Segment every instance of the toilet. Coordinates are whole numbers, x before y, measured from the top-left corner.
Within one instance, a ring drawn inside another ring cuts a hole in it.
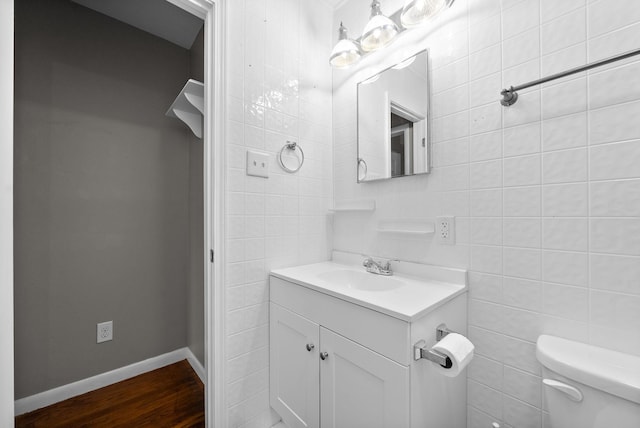
[[[542,365],[543,384],[546,409],[549,413],[550,428],[640,428],[640,357],[630,355],[549,335],[541,335],[537,340],[536,357]]]

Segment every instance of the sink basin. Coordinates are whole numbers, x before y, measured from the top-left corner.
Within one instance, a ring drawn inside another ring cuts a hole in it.
[[[404,321],[412,322],[448,301],[465,292],[467,276],[465,270],[402,261],[394,263],[394,276],[382,276],[366,272],[362,265],[362,255],[333,251],[333,261],[322,262],[271,270],[270,279],[275,283],[283,281],[300,286],[386,314]]]
[[[318,278],[325,281],[348,288],[366,291],[390,291],[401,287],[406,284],[400,280],[387,276],[382,276],[370,273],[350,270],[335,270],[318,274]]]

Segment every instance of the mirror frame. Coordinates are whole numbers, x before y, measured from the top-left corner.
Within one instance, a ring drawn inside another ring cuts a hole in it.
[[[357,135],[356,144],[357,148],[356,157],[356,180],[358,184],[386,181],[393,179],[427,175],[431,173],[432,167],[432,155],[431,150],[432,146],[431,139],[431,85],[429,48],[424,48],[410,55],[408,55],[398,62],[370,75],[356,83],[356,137]],[[427,99],[427,113],[425,119],[427,128],[425,133],[426,143],[426,154],[427,158],[426,167],[426,171],[409,175],[393,176],[366,180],[366,174],[364,179],[360,180],[360,163],[364,162],[366,172],[366,161],[361,158],[360,135],[360,131],[359,120],[361,107],[359,102],[360,86],[363,82],[373,77],[377,74],[381,74],[412,57],[422,54],[426,53]]]

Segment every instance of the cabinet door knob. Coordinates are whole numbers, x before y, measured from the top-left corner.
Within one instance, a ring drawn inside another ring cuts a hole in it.
[[[307,344],[306,343],[306,347],[307,351],[311,352],[315,347],[315,345],[311,343]]]
[[[326,352],[322,352],[321,354],[320,352],[320,357],[322,360],[326,360],[328,358],[329,354]]]

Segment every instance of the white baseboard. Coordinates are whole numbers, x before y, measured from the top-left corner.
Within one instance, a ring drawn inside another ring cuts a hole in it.
[[[206,384],[205,379],[206,381],[206,373],[204,368],[200,362],[195,356],[189,348],[183,348],[186,352],[186,357],[193,369],[200,379],[203,384]]]
[[[85,379],[65,385],[27,397],[14,401],[15,416],[30,412],[56,403],[121,381],[186,359],[203,382],[205,378],[205,372],[203,367],[188,347],[180,349],[123,367]]]

